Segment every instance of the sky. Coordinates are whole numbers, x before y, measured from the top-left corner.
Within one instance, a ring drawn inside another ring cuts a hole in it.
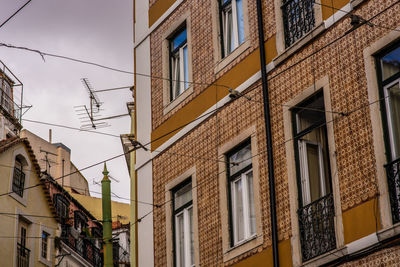
[[[48,53],[61,55],[92,62],[123,70],[133,71],[133,20],[132,16],[133,4],[131,0],[33,0],[0,29],[0,43],[29,48]],[[127,86],[133,86],[133,75],[108,70],[93,66],[56,58],[45,57],[45,62],[39,54],[23,50],[0,47],[0,59],[15,75],[23,84],[24,95],[23,100],[25,105],[33,105],[22,118],[27,119],[59,124],[80,128],[81,124],[73,106],[90,104],[88,94],[81,82],[81,78],[88,78],[94,90]],[[123,153],[121,143],[119,138],[49,126],[23,121],[23,127],[48,141],[48,132],[51,127],[53,143],[61,142],[71,149],[71,160],[79,170],[93,164]],[[126,103],[134,100],[129,89],[98,93],[99,100],[103,102],[101,116],[105,117],[127,113]],[[110,190],[119,196],[129,199],[129,176],[125,158],[120,157],[106,163],[111,176],[120,182],[112,181]],[[130,118],[126,116],[121,118],[106,121],[110,126],[97,131],[118,135],[130,132]],[[28,1],[26,0],[1,0],[0,17],[0,24]],[[101,192],[101,187],[93,183],[101,181],[103,166],[102,164],[81,172],[88,181],[90,190]],[[101,197],[93,192],[92,196]],[[129,201],[113,198],[122,202]]]

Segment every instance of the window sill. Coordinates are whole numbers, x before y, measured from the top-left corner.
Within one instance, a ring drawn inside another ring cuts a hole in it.
[[[181,94],[176,98],[170,102],[166,105],[164,107],[163,111],[163,115],[165,115],[175,108],[176,107],[191,94],[193,93],[193,86],[191,86],[187,89]]]
[[[325,31],[325,25],[326,24],[322,23],[317,26],[313,28],[313,29],[300,39],[298,40],[289,47],[287,48],[273,60],[274,65],[275,67],[282,63],[305,46],[311,41],[323,32]]]
[[[223,257],[223,261],[226,262],[251,250],[263,244],[263,239],[262,234],[260,235],[254,235],[248,238],[237,244],[233,247],[228,248],[224,253]]]
[[[333,261],[344,256],[344,255],[348,254],[346,246],[341,248],[338,248],[321,255],[310,260],[306,262],[299,266],[305,267],[318,266],[319,266]]]
[[[51,267],[52,265],[51,261],[48,260],[42,257],[40,257],[39,262],[40,262],[45,265]]]
[[[220,59],[216,64],[215,68],[214,69],[214,73],[216,74],[222,70],[229,64],[238,57],[250,47],[250,40],[248,39],[239,46],[230,54],[224,58]]]
[[[21,197],[15,193],[13,191],[9,196],[13,198],[18,202],[24,206],[26,207],[27,205],[27,200],[25,198]]]

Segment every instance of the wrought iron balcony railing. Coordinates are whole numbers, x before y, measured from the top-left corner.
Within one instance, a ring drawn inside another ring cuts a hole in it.
[[[303,261],[306,261],[334,249],[336,247],[336,243],[334,223],[334,214],[335,216],[333,194],[329,194],[305,206],[298,210],[302,253]]]
[[[129,251],[128,251],[118,244],[113,243],[113,260],[114,266],[118,267],[121,266],[130,266],[130,256]]]
[[[29,249],[23,246],[19,243],[17,243],[17,267],[29,267],[29,263],[30,251]]]
[[[96,267],[102,267],[102,256],[100,251],[91,240],[79,237],[78,239],[74,237],[71,232],[71,228],[67,225],[62,225],[62,231],[61,240],[86,260],[91,263]]]
[[[394,223],[400,222],[400,158],[397,159],[385,165],[388,182],[389,195],[391,206],[393,224]]]
[[[283,0],[283,5],[281,6],[283,19],[285,38],[285,43],[286,47],[290,46],[296,41],[305,35],[305,34],[313,29],[315,25],[314,4],[314,0]]]

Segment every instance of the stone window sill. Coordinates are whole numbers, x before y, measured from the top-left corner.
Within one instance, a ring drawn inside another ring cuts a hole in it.
[[[165,115],[175,108],[176,107],[182,102],[191,94],[192,94],[193,90],[193,86],[191,86],[187,89],[181,94],[176,98],[170,102],[164,107],[163,111],[163,115]]]
[[[287,59],[297,52],[301,49],[316,37],[325,31],[325,25],[326,24],[322,23],[317,26],[313,28],[313,29],[300,39],[298,40],[289,47],[287,48],[273,60],[275,67],[282,63]]]
[[[223,261],[226,262],[247,252],[261,245],[262,245],[263,241],[262,235],[254,235],[249,238],[236,245],[235,246],[230,248],[225,251],[223,257]]]
[[[215,67],[214,69],[214,73],[216,74],[222,70],[228,65],[232,62],[250,47],[250,40],[248,39],[239,46],[230,54],[224,58],[223,58],[217,62]]]

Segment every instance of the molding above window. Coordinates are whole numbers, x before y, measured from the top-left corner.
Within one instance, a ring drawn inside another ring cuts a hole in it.
[[[259,179],[260,181],[259,170],[259,165],[257,156],[252,158],[253,185],[254,199],[254,207],[256,219],[256,234],[252,236],[233,247],[231,245],[231,238],[229,228],[229,203],[227,191],[229,187],[226,172],[222,171],[227,167],[225,163],[226,158],[225,154],[236,147],[250,137],[251,149],[252,156],[258,154],[256,135],[256,127],[252,126],[244,131],[228,142],[224,144],[218,149],[219,169],[219,186],[220,208],[222,232],[223,261],[226,262],[247,252],[258,247],[263,244],[263,236],[261,207],[260,190]]]
[[[193,82],[192,59],[192,49],[191,26],[190,11],[187,11],[180,16],[177,20],[172,23],[164,33],[162,37],[162,77],[167,78],[163,80],[163,115],[165,115],[175,108],[189,96],[193,91],[193,84],[189,84],[189,88],[185,90],[178,96],[175,99],[171,100],[170,71],[170,47],[169,49],[170,38],[182,25],[186,25],[187,40],[188,68],[188,77],[189,82]]]

